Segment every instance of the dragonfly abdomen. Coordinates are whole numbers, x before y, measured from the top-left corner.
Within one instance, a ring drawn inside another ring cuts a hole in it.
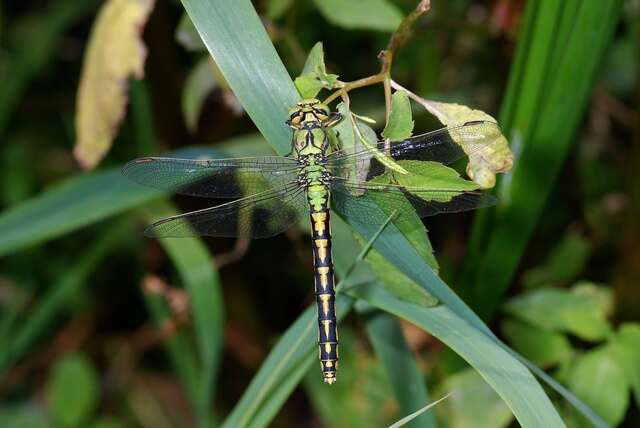
[[[315,291],[318,313],[318,331],[319,357],[325,383],[331,384],[335,382],[338,365],[338,340],[335,310],[335,289],[331,245],[330,220],[328,205],[324,203],[321,207],[311,205],[312,241],[313,246]]]

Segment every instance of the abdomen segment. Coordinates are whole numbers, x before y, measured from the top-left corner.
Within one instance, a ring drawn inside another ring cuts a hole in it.
[[[331,384],[335,382],[338,365],[338,341],[335,311],[335,288],[331,248],[330,221],[328,207],[324,206],[318,211],[312,210],[311,214],[313,254],[314,260],[314,276],[316,300],[317,304],[319,333],[318,332],[319,357],[325,382]]]

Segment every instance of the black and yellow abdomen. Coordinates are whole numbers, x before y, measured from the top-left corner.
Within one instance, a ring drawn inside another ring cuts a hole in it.
[[[318,313],[318,331],[319,357],[325,383],[331,384],[335,382],[338,365],[338,341],[335,310],[335,288],[331,246],[330,217],[328,204],[324,203],[320,206],[310,204],[311,212],[313,254],[314,262],[314,273],[315,291]]]

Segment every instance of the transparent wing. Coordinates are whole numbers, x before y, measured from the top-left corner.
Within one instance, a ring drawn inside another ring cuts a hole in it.
[[[122,171],[125,176],[138,183],[155,188],[188,195],[213,198],[222,198],[239,197],[249,194],[259,193],[273,187],[276,188],[295,180],[298,167],[297,161],[292,158],[272,156],[229,159],[187,159],[152,157],[147,157],[136,159],[126,164]]]
[[[407,187],[390,184],[381,184],[334,179],[331,185],[331,207],[351,222],[362,222],[367,224],[384,222],[389,214],[396,210],[398,215],[415,213],[420,217],[426,217],[444,213],[452,213],[471,210],[490,206],[496,204],[496,199],[492,195],[480,192],[470,191],[466,192],[414,187]],[[379,215],[382,210],[387,216]]]
[[[479,153],[488,158],[501,149],[499,141],[502,134],[496,123],[485,121],[473,121],[454,127],[447,127],[400,141],[379,142],[376,147],[377,152],[397,160],[414,160],[439,162],[445,164],[450,164],[461,158]],[[347,178],[359,176],[353,173],[354,169],[368,168],[368,177],[372,177],[382,174],[386,168],[379,162],[373,160],[375,152],[371,149],[365,149],[350,153],[346,148],[329,154],[327,161],[327,167],[333,176]]]
[[[300,215],[305,212],[306,204],[304,189],[294,182],[277,189],[273,189],[228,203],[214,207],[170,217],[154,223],[145,230],[145,235],[152,237],[184,237],[197,236],[266,238],[276,235],[284,231],[297,222]]]

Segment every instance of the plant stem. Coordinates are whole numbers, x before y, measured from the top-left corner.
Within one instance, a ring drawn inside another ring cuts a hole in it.
[[[342,96],[352,90],[382,82],[384,84],[386,115],[386,119],[389,119],[391,104],[391,89],[390,85],[391,79],[390,72],[393,60],[393,56],[398,49],[405,44],[411,33],[411,29],[416,20],[430,9],[430,0],[421,0],[415,9],[408,15],[403,20],[391,36],[385,50],[381,51],[378,57],[381,62],[380,73],[350,82],[336,82],[339,88],[330,95],[324,100],[324,104],[328,104],[337,98]]]

